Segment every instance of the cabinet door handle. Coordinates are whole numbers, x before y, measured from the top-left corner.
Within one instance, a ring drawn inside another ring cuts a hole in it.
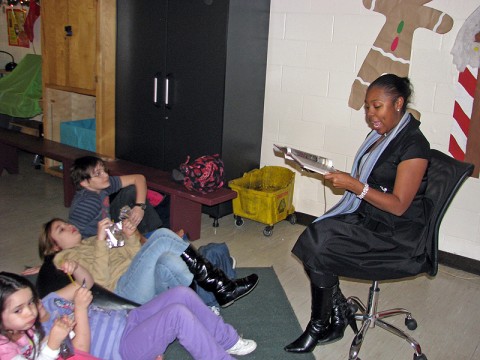
[[[168,74],[165,78],[165,107],[168,109],[172,108],[171,107],[169,100],[170,84],[170,80],[171,74]]]
[[[73,34],[72,26],[70,25],[68,25],[64,27],[66,37],[67,36],[72,36]]]
[[[161,77],[161,73],[157,72],[154,76],[154,80],[153,97],[153,103],[156,107],[160,107],[161,105],[158,100],[158,86],[159,78]]]

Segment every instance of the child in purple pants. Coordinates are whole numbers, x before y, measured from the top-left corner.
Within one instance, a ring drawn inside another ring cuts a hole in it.
[[[156,355],[164,353],[168,345],[177,338],[194,359],[233,359],[228,352],[240,339],[236,330],[230,325],[225,323],[221,317],[214,314],[203,302],[194,291],[186,287],[176,287],[158,296],[146,304],[130,312],[127,319],[127,323],[121,339],[120,352],[123,359],[154,359]]]
[[[105,310],[92,304],[85,305],[88,315],[88,323],[90,327],[90,354],[102,359],[144,359],[152,360],[160,357],[176,338],[195,360],[215,360],[234,359],[231,355],[245,355],[256,349],[256,343],[252,340],[242,339],[234,328],[223,321],[222,317],[216,315],[210,310],[193,290],[187,287],[180,286],[168,290],[157,296],[145,304],[128,312],[124,310]],[[50,316],[50,320],[43,324],[45,331],[49,331],[55,318],[59,316],[72,314],[74,309],[74,301],[79,284],[73,283],[55,293],[51,293],[42,299],[44,310],[56,316]]]

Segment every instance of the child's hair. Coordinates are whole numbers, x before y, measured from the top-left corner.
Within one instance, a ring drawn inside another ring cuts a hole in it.
[[[51,236],[52,224],[57,221],[67,222],[60,218],[53,218],[53,219],[42,225],[41,233],[40,234],[38,243],[39,249],[39,256],[44,261],[46,256],[55,254],[57,251],[54,250],[55,242]]]
[[[80,184],[83,180],[87,180],[91,179],[91,173],[99,163],[105,168],[105,162],[100,158],[93,156],[84,156],[75,160],[70,170],[70,175],[72,180],[74,184],[77,189],[81,189],[82,188]]]
[[[0,272],[0,335],[1,335],[13,342],[11,333],[5,328],[2,320],[6,302],[9,297],[16,292],[22,289],[29,288],[33,295],[33,300],[37,305],[39,301],[39,296],[31,282],[25,278],[19,275],[7,272]],[[38,315],[34,325],[34,330],[38,335],[40,344],[44,336],[43,328],[40,323],[39,317]],[[32,344],[34,344],[33,338],[29,332],[25,332],[26,336],[31,340]],[[33,358],[36,358],[37,351],[36,346],[34,350],[35,352]]]

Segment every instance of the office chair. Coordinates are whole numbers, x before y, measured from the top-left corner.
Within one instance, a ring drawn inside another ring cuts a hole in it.
[[[440,224],[449,205],[464,181],[472,174],[474,165],[456,160],[437,150],[430,150],[431,157],[427,172],[428,183],[425,196],[432,200],[434,204],[433,212],[429,222],[425,234],[427,241],[426,255],[430,266],[425,272],[434,277],[438,270],[438,239]],[[406,340],[414,350],[413,360],[427,360],[426,355],[422,353],[420,345],[417,341],[405,332],[383,320],[385,318],[397,315],[405,315],[405,324],[410,331],[416,329],[417,323],[408,310],[401,308],[397,308],[386,310],[377,310],[379,298],[379,281],[373,280],[370,288],[367,307],[357,296],[348,297],[347,301],[352,308],[356,310],[356,321],[362,321],[362,325],[352,342],[349,355],[349,360],[360,360],[358,355],[368,329],[378,326]]]

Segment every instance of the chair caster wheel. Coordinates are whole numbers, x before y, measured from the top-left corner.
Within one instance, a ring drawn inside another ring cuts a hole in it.
[[[351,313],[354,314],[356,314],[359,310],[359,308],[357,304],[353,302],[348,302],[348,308],[349,308]]]
[[[427,360],[427,358],[425,354],[419,354],[421,355],[414,354],[413,360]]]
[[[411,330],[415,330],[417,328],[417,324],[416,320],[411,317],[407,317],[405,320],[405,324],[408,329]]]

